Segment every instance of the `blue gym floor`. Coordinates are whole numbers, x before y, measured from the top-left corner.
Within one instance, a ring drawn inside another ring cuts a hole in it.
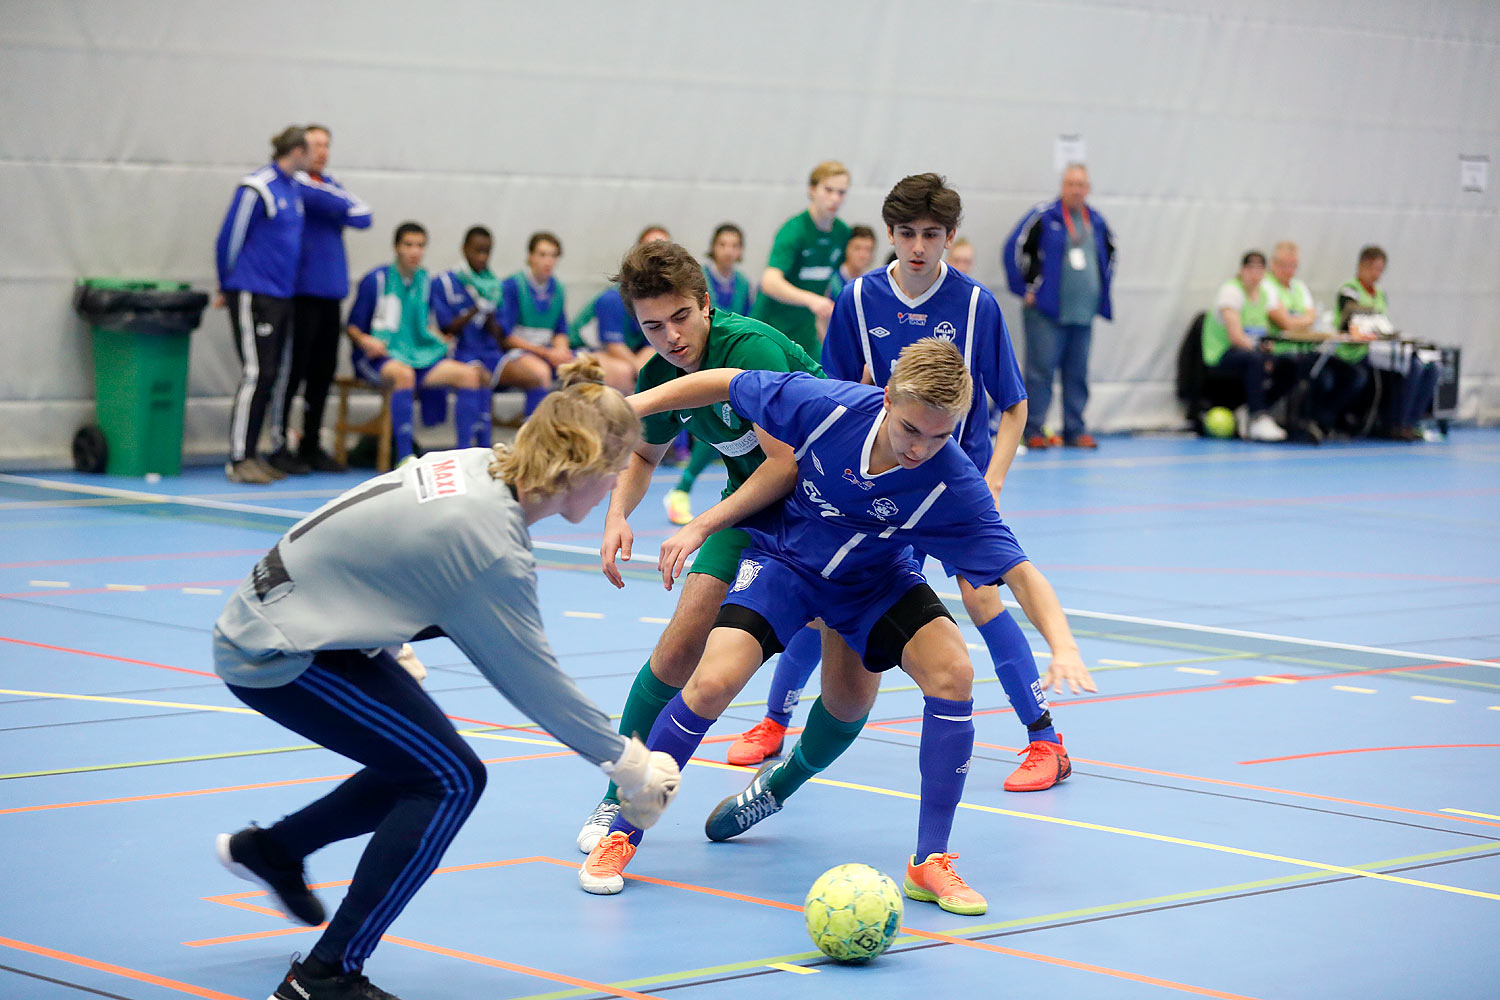
[[[1500,458],[1500,430],[1457,430],[1445,443],[1291,447],[1175,438],[1105,439],[1099,453],[1048,451],[1018,457],[1005,490],[1006,520],[1058,590],[1101,691],[1056,699],[1054,713],[1074,760],[1073,777],[1047,793],[1002,791],[1022,736],[982,652],[976,652],[978,746],[952,840],[961,872],[990,899],[988,914],[968,919],[909,901],[905,935],[867,967],[836,966],[813,951],[797,909],[814,877],[839,862],[864,861],[899,877],[915,835],[920,695],[895,671],[856,746],[776,817],[727,845],[706,842],[701,822],[717,800],[744,787],[750,772],[722,763],[728,739],[760,717],[763,672],[686,772],[681,795],[633,862],[624,894],[594,898],[577,889],[574,834],[602,790],[602,779],[512,710],[444,640],[419,644],[431,692],[490,764],[490,788],[443,863],[367,966],[373,981],[408,1000],[448,998],[915,996],[1373,998],[1500,996]],[[307,477],[264,489],[232,486],[215,467],[158,482],[48,473],[0,476],[0,998],[263,998],[317,932],[288,925],[213,859],[213,835],[282,816],[329,789],[352,766],[241,707],[209,672],[209,632],[226,594],[292,520],[359,481],[359,474]],[[634,519],[639,551],[625,592],[612,590],[595,569],[599,523],[536,525],[543,605],[556,653],[587,692],[614,714],[673,606],[647,556],[669,532],[660,503],[676,474],[664,470]],[[308,870],[334,905],[363,844],[350,841],[313,856]],[[694,497],[705,508],[723,483],[710,469]]]

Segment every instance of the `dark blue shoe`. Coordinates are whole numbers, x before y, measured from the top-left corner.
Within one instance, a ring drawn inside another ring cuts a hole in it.
[[[783,806],[769,789],[769,780],[772,774],[785,765],[786,761],[777,761],[759,768],[747,789],[737,795],[725,799],[712,811],[705,824],[705,833],[709,840],[717,842],[728,840],[744,832],[757,823],[781,810]]]

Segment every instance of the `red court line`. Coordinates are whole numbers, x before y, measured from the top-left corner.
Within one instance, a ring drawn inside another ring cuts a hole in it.
[[[1,815],[90,806],[161,800],[176,798],[307,784],[343,780],[352,776],[349,774],[281,780],[269,782],[151,794],[0,809]],[[567,750],[555,751],[481,760],[485,764],[505,763],[574,755],[574,751]]]
[[[1250,765],[1352,754],[1405,750],[1472,748],[1498,748],[1500,744],[1448,744],[1397,746],[1345,749],[1242,761],[1237,763],[1244,765]]]
[[[179,667],[109,654],[18,639],[10,637],[0,636],[0,641],[30,647],[62,652],[161,669],[217,679],[217,675],[209,672]]]
[[[141,590],[122,590],[117,587],[100,587],[38,590],[0,594],[0,599],[14,599],[45,596],[89,595],[107,593],[135,593],[179,589],[187,587],[221,587],[238,586],[243,577],[228,580],[192,581],[143,585]]]
[[[131,979],[140,982],[173,990],[208,1000],[245,1000],[238,997],[140,971],[0,936],[0,945],[39,956]]]
[[[58,566],[204,558],[221,558],[259,556],[265,553],[265,548],[254,549],[188,552],[180,553],[159,553],[119,556],[75,558],[25,561],[0,563],[0,570],[9,569],[22,569]]]

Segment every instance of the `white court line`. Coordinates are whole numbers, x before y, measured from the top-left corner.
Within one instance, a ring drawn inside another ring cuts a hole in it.
[[[563,613],[564,617],[588,619],[603,619],[606,617],[604,613],[570,610],[565,610]]]
[[[41,580],[30,580],[27,585],[34,588],[53,588],[66,589],[70,587],[69,583],[65,581]]]
[[[1376,689],[1371,689],[1367,688],[1341,685],[1332,685],[1333,690],[1351,693],[1372,694],[1377,693]]]
[[[0,481],[22,485],[40,486],[61,491],[138,501],[146,503],[175,503],[202,508],[240,512],[268,514],[299,520],[309,515],[310,511],[292,511],[279,508],[185,496],[177,496],[116,488],[79,484],[0,473]]]

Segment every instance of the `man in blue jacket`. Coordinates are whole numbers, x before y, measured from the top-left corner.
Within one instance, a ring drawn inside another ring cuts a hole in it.
[[[293,297],[300,258],[305,210],[295,174],[308,166],[305,129],[293,125],[272,138],[273,161],[241,179],[217,238],[216,257],[219,291],[216,304],[228,307],[237,352],[245,369],[234,399],[231,418],[229,461],[225,472],[232,482],[268,485],[284,475],[257,457],[259,437],[289,342]]]
[[[1038,205],[1023,217],[1007,239],[1002,255],[1010,291],[1023,298],[1026,348],[1025,382],[1029,405],[1025,442],[1030,449],[1057,444],[1095,449],[1098,443],[1087,431],[1083,415],[1088,395],[1088,361],[1094,315],[1112,320],[1110,288],[1114,262],[1114,239],[1103,217],[1086,202],[1090,187],[1086,166],[1073,162],[1064,169],[1059,200]],[[1061,368],[1064,420],[1062,437],[1046,435],[1043,425],[1051,400],[1053,379]]]
[[[267,460],[275,469],[295,475],[312,471],[343,471],[343,466],[321,449],[319,437],[324,408],[335,370],[342,330],[341,305],[349,290],[348,268],[343,238],[344,228],[367,229],[372,223],[371,209],[326,172],[331,135],[328,127],[314,124],[306,127],[308,169],[296,175],[306,212],[302,246],[294,291],[290,368],[272,406],[272,441],[274,450]],[[305,403],[299,451],[292,453],[287,436],[291,405],[300,388]]]

